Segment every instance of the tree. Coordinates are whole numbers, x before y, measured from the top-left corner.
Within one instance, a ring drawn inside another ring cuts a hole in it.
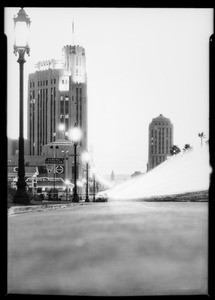
[[[190,144],[185,144],[183,149],[184,151],[189,150],[193,147],[190,146]]]
[[[200,137],[201,141],[201,145],[202,147],[202,142],[205,137],[205,136],[204,132],[200,132],[202,133],[198,133],[199,138]]]
[[[180,149],[177,145],[173,145],[170,150],[170,155],[172,156],[177,154],[182,151]]]

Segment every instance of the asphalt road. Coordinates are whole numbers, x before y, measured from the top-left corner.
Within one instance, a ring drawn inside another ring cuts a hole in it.
[[[111,296],[146,295],[174,295],[207,294],[207,266],[208,250],[207,246],[208,216],[208,203],[182,202],[184,203],[162,202],[131,202],[117,202],[78,204],[72,207],[13,215],[8,217],[8,293],[64,295],[107,295]]]

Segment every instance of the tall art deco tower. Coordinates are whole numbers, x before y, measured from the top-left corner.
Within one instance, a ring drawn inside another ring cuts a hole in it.
[[[43,146],[60,139],[68,140],[68,132],[75,124],[82,129],[82,140],[80,145],[83,149],[87,148],[87,81],[86,70],[85,51],[83,47],[76,45],[65,45],[62,50],[62,60],[56,60],[52,59],[47,61],[41,61],[37,63],[35,73],[29,74],[28,87],[28,127],[29,155],[41,155]],[[59,124],[64,124],[64,133],[59,130]]]
[[[147,171],[149,171],[167,159],[167,156],[171,155],[170,154],[170,148],[172,147],[173,143],[173,126],[170,120],[171,119],[165,118],[161,113],[158,117],[154,118],[153,119],[151,123],[149,125],[149,139],[148,158]]]

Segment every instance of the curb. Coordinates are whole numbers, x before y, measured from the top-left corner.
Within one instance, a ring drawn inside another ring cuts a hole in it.
[[[18,206],[14,206],[9,208],[8,211],[8,215],[12,215],[17,214],[30,212],[39,211],[45,211],[49,209],[67,208],[68,207],[79,205],[83,205],[85,203],[71,203],[69,204],[48,204],[40,205]]]

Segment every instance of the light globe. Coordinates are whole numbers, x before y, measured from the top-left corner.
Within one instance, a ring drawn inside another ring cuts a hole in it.
[[[83,162],[88,163],[89,163],[90,159],[90,155],[88,151],[86,151],[82,153],[82,158]]]
[[[69,185],[70,184],[70,180],[68,179],[66,179],[65,182],[66,185]]]
[[[60,131],[65,131],[65,124],[62,123],[58,125],[60,126],[58,127]]]
[[[18,13],[16,18],[15,15],[13,19],[14,21],[14,52],[15,54],[20,51],[26,51],[29,55],[30,50],[29,45],[29,40],[30,34],[29,36],[30,30],[30,23],[31,23],[30,19],[23,8],[21,8]]]
[[[70,130],[69,134],[71,141],[75,142],[73,143],[77,143],[81,140],[82,134],[81,130],[80,128],[75,126],[76,127],[74,127]]]

